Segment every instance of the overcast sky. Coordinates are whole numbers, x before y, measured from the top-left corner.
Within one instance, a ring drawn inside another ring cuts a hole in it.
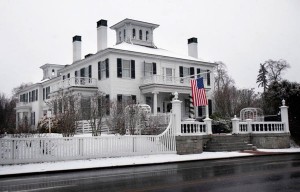
[[[42,70],[38,68],[45,63],[62,64],[72,64],[72,36],[77,35],[82,35],[82,56],[91,53],[95,53],[97,48],[96,35],[96,22],[101,19],[107,19],[109,27],[125,18],[129,18],[153,23],[161,25],[154,32],[154,41],[157,47],[170,50],[182,54],[187,54],[187,39],[191,37],[198,37],[198,44],[199,58],[209,61],[223,61],[227,66],[229,72],[239,88],[257,88],[256,79],[260,63],[270,59],[286,59],[292,67],[283,75],[287,80],[300,82],[300,0],[216,0],[118,0],[86,0],[82,1],[68,0],[18,0],[0,0],[0,92],[10,95],[12,89],[24,82],[39,82],[42,78]],[[108,46],[115,45],[115,32],[108,28]]]

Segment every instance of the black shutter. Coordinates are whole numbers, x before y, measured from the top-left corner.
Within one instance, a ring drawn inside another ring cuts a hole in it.
[[[98,80],[101,80],[101,62],[98,62]]]
[[[135,60],[131,60],[131,78],[134,79],[135,79]]]
[[[154,61],[153,63],[153,74],[157,74],[156,67],[156,63]]]
[[[198,115],[199,117],[203,116],[202,107],[203,106],[198,106]]]
[[[74,75],[75,75],[76,78],[78,76],[78,72],[76,70]]]
[[[85,68],[81,68],[83,69],[80,69],[80,77],[85,77]]]
[[[180,77],[183,77],[183,67],[181,66],[179,66],[179,73]]]
[[[210,99],[208,99],[208,104],[209,112],[209,116],[213,115],[212,114],[212,100]]]
[[[45,100],[45,88],[43,88],[43,100]]]
[[[210,70],[207,70],[207,86],[210,86]]]
[[[118,94],[117,95],[117,100],[118,102],[122,102],[122,95]]]
[[[63,75],[63,81],[65,79],[65,75]]]
[[[106,72],[106,78],[109,78],[109,59],[107,59],[105,60]]]
[[[70,73],[68,73],[67,76],[67,78],[70,78]]]
[[[194,75],[193,77],[194,73],[194,67],[190,67],[190,72],[191,78],[194,78]]]
[[[199,68],[197,68],[197,78],[201,78],[200,77],[199,73],[201,73],[201,69]]]
[[[131,95],[131,98],[134,104],[135,103],[136,105],[136,95]]]
[[[117,58],[117,76],[118,78],[122,78],[122,59],[121,58]]]
[[[88,74],[89,78],[92,78],[92,66],[90,64],[88,67]]]
[[[106,109],[106,115],[109,115],[110,113],[110,97],[108,93],[105,97],[106,99],[106,107],[105,105]]]
[[[38,101],[38,89],[36,89],[36,101]]]

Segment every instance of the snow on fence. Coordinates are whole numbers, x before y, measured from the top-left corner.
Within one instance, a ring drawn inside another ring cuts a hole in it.
[[[162,134],[154,136],[143,135],[133,136],[114,136],[82,137],[44,138],[16,138],[0,139],[0,164],[15,164],[20,163],[43,162],[49,161],[70,160],[106,157],[128,156],[139,155],[159,154],[172,153],[176,153],[175,132],[173,120],[175,115],[171,115],[170,121],[168,127]]]

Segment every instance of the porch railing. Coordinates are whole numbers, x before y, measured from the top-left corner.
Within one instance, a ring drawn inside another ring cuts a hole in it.
[[[283,122],[238,122],[238,134],[257,133],[282,133],[287,132],[285,129],[285,123]]]
[[[141,79],[142,84],[160,84],[173,85],[190,86],[190,78],[186,78],[170,76],[154,75],[150,76],[146,76]],[[210,87],[207,83],[206,79],[204,77],[204,86],[209,88]]]
[[[71,87],[97,87],[97,79],[93,78],[81,77],[74,77],[70,78],[67,79],[63,80],[62,80],[51,86],[50,90],[52,91],[50,92],[55,92],[61,89],[65,89]]]

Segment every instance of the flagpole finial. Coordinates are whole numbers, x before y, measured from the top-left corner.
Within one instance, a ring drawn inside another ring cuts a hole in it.
[[[174,96],[174,100],[178,100],[178,92],[174,92],[173,94]]]

